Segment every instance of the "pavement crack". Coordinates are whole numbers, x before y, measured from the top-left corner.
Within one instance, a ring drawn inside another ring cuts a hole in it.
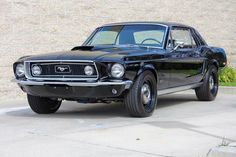
[[[78,142],[84,144],[95,146],[100,147],[113,149],[117,150],[126,151],[138,153],[143,154],[150,156],[163,157],[175,157],[177,156],[172,156],[159,154],[157,153],[153,153],[142,151],[137,150],[133,149],[131,149],[119,147],[108,145],[103,145],[101,144],[88,142],[79,140],[69,139],[61,137],[55,136],[49,136],[57,139],[69,140],[68,141]]]
[[[110,145],[106,146],[106,147],[116,149],[128,151],[140,153],[148,155],[156,156],[161,157],[173,157],[175,156],[161,155],[163,154],[150,153],[142,151],[141,151],[130,149],[120,147],[108,146]]]
[[[216,135],[202,131],[196,129],[188,128],[183,128],[186,130],[194,132],[200,134],[207,136],[208,136],[219,139],[224,139],[230,142],[235,142],[236,140],[228,138],[222,136]]]

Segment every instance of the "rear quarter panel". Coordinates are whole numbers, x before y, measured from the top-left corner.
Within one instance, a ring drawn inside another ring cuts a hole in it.
[[[227,64],[227,57],[224,49],[223,48],[215,47],[210,47],[210,48],[212,52],[212,59],[216,60],[218,62],[219,66],[219,68],[225,67]]]

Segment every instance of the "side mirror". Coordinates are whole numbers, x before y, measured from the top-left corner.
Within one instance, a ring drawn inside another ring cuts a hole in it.
[[[178,49],[179,47],[182,48],[184,47],[184,42],[182,41],[176,41],[175,44],[176,45],[173,50],[174,51]]]

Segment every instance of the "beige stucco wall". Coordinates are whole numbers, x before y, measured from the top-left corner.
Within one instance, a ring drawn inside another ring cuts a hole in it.
[[[236,54],[234,58],[236,47],[236,0],[149,0],[60,0],[0,0],[0,77],[0,82],[5,84],[0,88],[0,95],[5,95],[10,94],[15,95],[18,91],[14,93],[15,84],[8,82],[12,76],[11,66],[14,61],[21,56],[31,54],[35,54],[51,52],[55,51],[68,50],[74,46],[81,44],[86,38],[96,27],[106,23],[128,21],[166,21],[179,22],[190,25],[198,29],[209,45],[223,47],[227,52],[230,59],[230,64],[236,67]]]

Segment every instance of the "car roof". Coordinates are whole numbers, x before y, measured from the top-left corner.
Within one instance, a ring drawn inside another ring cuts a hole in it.
[[[161,25],[169,27],[176,26],[183,27],[187,27],[191,28],[190,26],[179,23],[171,22],[163,22],[147,21],[143,21],[145,22],[139,21],[136,21],[132,22],[126,22],[112,23],[103,25],[102,28],[103,26],[107,26],[122,25],[132,25],[136,24],[134,25],[143,24],[149,24],[153,25],[151,24],[157,25]]]

